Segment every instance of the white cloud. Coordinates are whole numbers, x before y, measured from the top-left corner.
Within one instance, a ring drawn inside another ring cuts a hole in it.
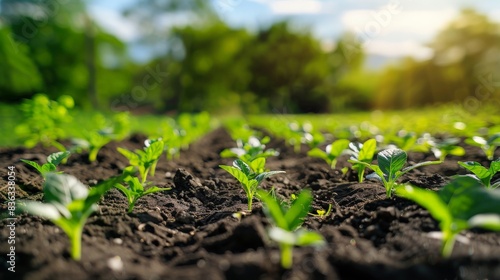
[[[402,5],[401,9],[395,13],[383,8],[375,11],[369,10],[354,10],[345,12],[341,18],[342,24],[348,29],[354,31],[360,35],[368,37],[390,36],[394,34],[401,33],[416,35],[416,38],[429,38],[436,34],[441,29],[459,12],[455,10],[433,11],[405,11]]]
[[[332,13],[333,9],[334,3],[325,1],[311,0],[253,0],[254,2],[258,2],[268,6],[274,15],[304,15],[311,14]]]
[[[458,11],[453,9],[441,10],[405,10],[405,6],[401,4],[395,10],[386,5],[377,10],[356,10],[346,11],[341,18],[341,22],[345,28],[354,32],[362,43],[367,53],[393,57],[406,56],[411,56],[422,59],[429,58],[432,54],[432,50],[424,45],[425,41],[430,41],[445,25],[457,15]]]
[[[111,9],[101,7],[93,6],[89,6],[89,12],[92,18],[101,26],[108,32],[116,36],[120,39],[124,41],[129,42],[133,41],[139,37],[140,33],[138,26],[128,19],[122,15],[119,11]]]
[[[377,40],[368,41],[364,46],[365,51],[370,54],[374,54],[392,57],[411,56],[420,59],[426,59],[431,57],[433,53],[431,49],[422,45],[421,43],[414,41],[395,41]]]

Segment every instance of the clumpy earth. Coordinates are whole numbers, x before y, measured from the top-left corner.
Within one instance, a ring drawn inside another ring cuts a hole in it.
[[[267,160],[270,170],[283,170],[287,172],[265,180],[262,188],[269,189],[274,186],[279,197],[286,198],[304,188],[310,188],[314,194],[313,210],[326,209],[332,204],[332,213],[326,217],[308,216],[303,227],[321,232],[328,244],[320,249],[304,247],[294,249],[293,269],[287,270],[280,269],[278,247],[267,238],[266,229],[269,224],[263,213],[261,203],[255,199],[253,212],[240,218],[232,214],[247,209],[245,192],[230,175],[217,166],[231,163],[232,159],[220,159],[219,151],[235,145],[225,130],[217,129],[195,143],[177,159],[168,161],[162,157],[152,181],[158,186],[173,189],[141,198],[132,214],[127,214],[126,198],[116,190],[112,190],[101,200],[99,210],[90,217],[84,229],[82,245],[82,261],[72,261],[68,251],[69,243],[65,234],[49,221],[24,214],[17,215],[15,252],[16,258],[15,273],[8,271],[7,254],[9,250],[7,220],[0,220],[0,279],[73,279],[354,279],[500,279],[500,234],[481,230],[465,231],[455,245],[451,259],[442,259],[439,251],[441,242],[434,233],[440,229],[426,210],[402,198],[387,199],[382,185],[374,181],[357,182],[356,174],[349,172],[343,176],[340,169],[349,165],[346,157],[340,158],[337,169],[333,170],[321,160],[307,157],[305,147],[297,154],[281,140],[275,140],[267,146],[279,150],[281,155]],[[56,150],[38,146],[33,149],[18,148],[0,149],[0,201],[5,208],[8,165],[16,166],[17,199],[42,200],[42,179],[34,170],[18,160],[23,159],[45,162],[45,157]],[[109,144],[100,151],[97,162],[89,163],[86,155],[73,154],[61,170],[76,177],[89,186],[118,174],[129,162],[115,150],[118,146],[130,149],[142,148],[145,136],[136,135],[125,141]],[[480,150],[467,146],[467,156],[460,158],[451,156],[441,165],[424,167],[404,176],[401,180],[423,188],[438,189],[446,183],[451,175],[467,173],[455,162],[469,160],[489,164]],[[430,154],[409,153],[410,163],[434,159]]]

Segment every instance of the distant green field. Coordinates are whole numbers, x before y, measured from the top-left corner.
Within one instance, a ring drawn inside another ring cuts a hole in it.
[[[459,136],[470,136],[476,133],[485,133],[500,132],[500,115],[497,108],[487,108],[474,114],[465,111],[457,106],[443,106],[441,107],[400,111],[384,112],[378,111],[341,114],[317,115],[316,114],[304,115],[275,114],[269,115],[252,115],[246,117],[246,121],[252,126],[265,128],[271,131],[276,128],[285,126],[292,121],[300,124],[309,123],[316,129],[333,134],[339,138],[347,137],[351,135],[362,138],[381,133],[397,133],[400,129],[417,133],[448,134]],[[7,147],[20,146],[23,142],[15,133],[15,127],[23,118],[19,106],[0,104],[0,130],[0,147]],[[169,117],[157,115],[132,116],[131,121],[132,131],[142,133],[149,136],[159,136],[161,123]],[[92,118],[94,112],[90,111],[72,110],[73,122],[64,125],[64,129],[73,137],[81,137],[83,131],[93,129]],[[229,123],[233,119],[243,119],[243,117],[226,117],[221,118],[213,117],[213,126],[217,127],[221,123]]]
[[[465,111],[459,106],[450,106],[446,106],[409,110],[384,112],[380,111],[322,115],[321,114],[301,115],[288,115],[284,114],[262,115],[249,116],[248,121],[251,125],[270,129],[271,131],[275,128],[294,121],[300,124],[309,123],[316,129],[333,134],[339,138],[348,137],[345,135],[354,132],[356,137],[370,136],[374,134],[396,133],[402,130],[419,134],[427,132],[433,134],[449,134],[457,136],[470,136],[474,134],[482,132],[487,133],[500,132],[500,115],[497,108],[486,108],[479,112],[473,113]]]

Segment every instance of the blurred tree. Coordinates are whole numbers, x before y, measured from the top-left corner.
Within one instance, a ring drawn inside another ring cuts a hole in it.
[[[79,105],[88,105],[90,100],[95,107],[102,91],[108,93],[110,90],[106,83],[98,83],[99,79],[107,75],[110,67],[120,67],[116,65],[106,65],[110,57],[103,58],[101,51],[106,48],[110,49],[114,52],[106,52],[107,56],[115,57],[115,61],[121,60],[126,61],[125,45],[116,38],[102,31],[87,15],[84,2],[79,0],[62,3],[56,0],[39,1],[35,0],[1,0],[1,15],[12,30],[14,41],[27,46],[27,53],[37,68],[43,80],[43,85],[40,89],[53,99],[64,94],[73,96]],[[122,76],[123,81],[129,80]]]
[[[328,56],[323,50],[319,41],[306,32],[292,31],[286,22],[280,22],[273,25],[258,34],[252,50],[252,59],[251,68],[252,78],[249,88],[259,98],[267,101],[265,110],[270,111],[285,108],[289,112],[301,113],[310,112],[324,112],[328,110],[328,98],[325,87],[325,79],[329,74]]]
[[[190,26],[174,28],[172,40],[178,41],[180,50],[172,50],[166,60],[171,62],[167,64],[168,79],[166,91],[163,97],[167,109],[194,112],[205,110],[222,112],[244,103],[241,107],[248,111],[255,111],[252,107],[252,95],[247,92],[247,87],[251,77],[248,69],[250,62],[250,57],[246,55],[251,36],[245,30],[231,29],[221,21],[207,25],[195,27]]]
[[[460,102],[465,105],[470,98],[480,103],[498,99],[500,84],[498,79],[500,62],[499,58],[500,52],[500,25],[491,21],[485,16],[471,9],[465,9],[441,31],[428,46],[434,51],[433,57],[425,61],[417,61],[407,58],[398,65],[387,68],[382,76],[381,81],[374,104],[378,108],[408,108],[448,102]]]
[[[11,101],[12,97],[19,96],[26,96],[26,94],[41,88],[41,77],[35,65],[27,55],[27,49],[25,45],[16,43],[12,37],[10,31],[6,28],[0,27],[0,90],[2,93],[2,99],[6,101]]]
[[[355,109],[365,109],[369,107],[373,90],[375,89],[377,76],[375,73],[370,73],[363,70],[363,65],[365,56],[361,42],[353,33],[343,33],[337,40],[336,44],[332,50],[328,52],[328,60],[329,72],[325,79],[325,85],[329,98],[329,111],[343,111]]]

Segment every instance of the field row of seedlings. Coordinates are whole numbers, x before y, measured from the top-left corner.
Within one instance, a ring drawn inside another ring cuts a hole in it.
[[[19,127],[33,127],[42,115],[47,119],[27,136],[29,148],[2,149],[1,160],[7,166],[1,171],[3,212],[2,225],[2,279],[236,279],[446,279],[500,279],[500,204],[499,155],[500,135],[492,125],[483,129],[483,136],[455,137],[399,131],[396,136],[375,134],[369,136],[332,134],[316,130],[310,125],[293,122],[260,130],[251,129],[245,122],[232,122],[207,134],[211,123],[208,115],[203,114],[171,119],[154,136],[130,135],[128,115],[122,114],[101,121],[98,130],[87,133],[85,139],[59,141],[68,137],[57,133],[58,122],[65,120],[72,102],[66,100],[51,101],[41,96],[25,103],[26,122]],[[13,234],[14,245],[7,242]]]

